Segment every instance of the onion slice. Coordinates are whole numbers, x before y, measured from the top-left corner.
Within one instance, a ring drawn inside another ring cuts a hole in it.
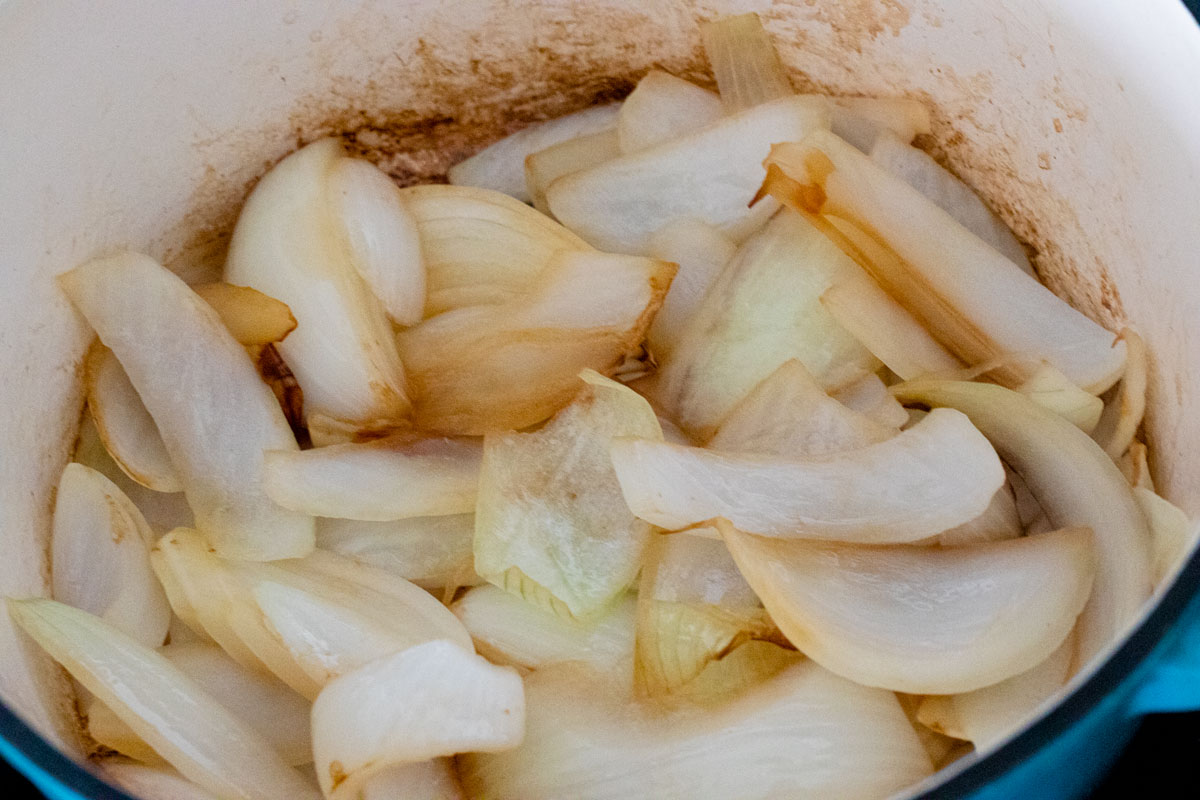
[[[179,800],[222,800],[217,796],[183,777],[176,771],[168,767],[149,766],[106,757],[99,764],[100,769],[105,777],[133,796],[148,799]]]
[[[830,391],[831,396],[851,409],[889,428],[899,429],[908,422],[908,413],[898,401],[888,392],[887,387],[875,373],[868,373],[860,378]]]
[[[721,98],[715,93],[655,68],[642,77],[633,91],[623,102],[618,116],[617,133],[620,152],[627,153],[648,148],[703,128],[717,121],[724,113]]]
[[[472,545],[475,525],[473,513],[432,517],[421,517],[385,522],[368,522],[330,518],[319,519],[317,529],[317,547],[346,557],[402,577],[428,590],[436,592],[454,589],[461,585],[474,585],[480,580],[474,571]]]
[[[1022,477],[1053,526],[1087,526],[1094,532],[1098,561],[1095,589],[1079,621],[1079,665],[1086,663],[1132,624],[1152,591],[1151,544],[1146,522],[1121,473],[1100,447],[1074,425],[1017,393],[989,384],[946,381],[924,381],[897,385],[893,390],[900,401],[950,407],[963,411],[990,440],[1007,463]]]
[[[873,147],[880,138],[891,135],[901,142],[909,142],[919,135],[926,135],[932,132],[930,110],[923,102],[903,98],[833,97],[828,99],[832,106],[832,132],[865,153],[872,152]]]
[[[1148,355],[1144,341],[1129,328],[1121,332],[1121,340],[1127,344],[1127,355],[1124,373],[1113,398],[1104,409],[1093,435],[1112,459],[1118,459],[1124,454],[1133,441],[1142,422],[1146,407],[1146,395],[1148,379]]]
[[[314,705],[312,715],[314,760],[321,788],[327,798],[354,798],[371,776],[390,767],[466,751],[495,752],[519,745],[525,728],[525,700],[521,679],[512,668],[499,667],[446,641],[432,641],[377,659],[327,685]]]
[[[178,278],[146,256],[129,253],[89,263],[59,277],[60,285],[115,354],[160,430],[166,449],[184,484],[187,499],[206,538],[223,556],[264,560],[301,556],[313,549],[313,518],[279,508],[261,491],[263,454],[267,450],[297,449],[296,441],[273,394],[262,382],[243,349],[228,332],[214,311]]]
[[[702,23],[701,32],[704,48],[717,83],[721,101],[728,113],[735,113],[783,97],[792,96],[793,90],[786,72],[758,14],[746,13],[738,15],[725,16],[711,22]]]
[[[298,800],[317,796],[310,786],[275,753],[272,747],[258,732],[232,714],[164,657],[137,643],[90,614],[53,601],[40,599],[8,600],[8,608],[15,621],[56,660],[184,776],[220,797],[253,800]]]
[[[833,672],[862,684],[917,694],[949,694],[979,689],[1034,667],[1058,647],[1070,631],[1091,590],[1095,569],[1091,532],[1084,529],[1068,529],[1032,537],[953,548],[861,546],[756,537],[718,519],[717,525],[737,564],[787,638],[802,651]]]
[[[1154,584],[1160,590],[1169,584],[1168,579],[1182,563],[1185,555],[1190,552],[1200,532],[1200,528],[1184,511],[1147,488],[1134,485],[1132,492],[1146,519],[1152,541],[1152,571]]]
[[[698,311],[708,290],[737,250],[732,241],[713,226],[690,218],[682,218],[669,223],[650,237],[648,251],[652,257],[678,264],[678,269],[669,291],[647,334],[647,344],[658,359],[667,360],[679,344],[689,321]]]
[[[467,800],[463,795],[453,760],[449,758],[437,758],[431,760],[408,763],[387,768],[373,775],[364,782],[360,800]]]
[[[602,131],[564,141],[529,155],[525,161],[525,177],[530,197],[535,208],[544,214],[551,215],[545,191],[558,178],[601,164],[618,156],[621,151],[618,144],[618,135],[615,128]]]
[[[1091,433],[1100,421],[1104,406],[1101,399],[1079,388],[1057,369],[1044,362],[1027,380],[1017,387],[1017,391],[1027,396],[1034,402],[1066,419],[1086,433]],[[1130,349],[1130,359],[1134,352]]]
[[[246,346],[263,345],[280,342],[296,328],[297,322],[287,305],[250,287],[238,286],[222,282],[213,282],[192,285],[192,289],[216,311],[222,322],[238,342]]]
[[[933,412],[914,427],[886,441],[854,450],[811,459],[719,453],[647,440],[619,439],[612,445],[612,462],[628,506],[639,518],[670,531],[718,517],[724,517],[743,530],[773,537],[827,539],[865,543],[902,543],[930,536],[980,515],[1005,479],[1003,468],[994,450],[964,415]]]

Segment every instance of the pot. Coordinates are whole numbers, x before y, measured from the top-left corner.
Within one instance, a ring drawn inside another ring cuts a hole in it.
[[[158,2],[151,0],[0,0],[0,221],[0,548],[0,595],[46,594],[48,586],[47,543],[54,484],[68,457],[81,415],[80,361],[89,337],[51,277],[105,251],[126,247],[148,252],[192,279],[216,274],[237,209],[258,175],[301,142],[332,133],[406,182],[429,179],[488,141],[533,121],[622,96],[652,65],[708,83],[696,21],[727,12],[760,11],[799,87],[846,94],[917,96],[934,108],[933,151],[980,192],[1035,250],[1039,273],[1052,288],[1108,327],[1135,324],[1154,355],[1147,427],[1159,490],[1194,516],[1200,509],[1200,283],[1200,93],[1200,29],[1177,0],[1095,3],[1090,0],[705,0],[589,0],[367,0],[339,3],[293,0]],[[1131,735],[1140,713],[1200,707],[1200,558],[1192,556],[1135,632],[1058,704],[994,751],[958,762],[917,790],[948,797],[1078,797],[1092,786]],[[54,798],[123,798],[84,767],[70,683],[2,617],[0,621],[0,752]]]

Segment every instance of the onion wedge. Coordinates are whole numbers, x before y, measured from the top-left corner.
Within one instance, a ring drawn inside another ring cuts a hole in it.
[[[863,543],[901,543],[919,540],[974,518],[984,511],[1006,476],[994,450],[964,415],[934,412],[914,427],[886,441],[855,450],[808,459],[719,453],[647,440],[618,439],[611,448],[613,467],[629,507],[640,519],[673,531],[720,516],[742,529],[771,537],[825,539]]]
[[[346,245],[340,219],[335,216],[329,177],[345,157],[338,141],[324,138],[288,156],[263,176],[246,201],[232,235],[225,271],[226,282],[253,287],[286,303],[300,325],[278,348],[304,391],[306,413],[333,419],[357,431],[387,430],[403,423],[411,411],[403,370],[384,308],[361,278]]]
[[[1034,537],[952,548],[862,546],[757,537],[718,519],[716,524],[737,564],[787,638],[803,652],[833,672],[862,684],[916,694],[950,694],[981,688],[1023,672],[1044,660],[1067,636],[1088,599],[1096,569],[1090,531],[1070,528]]]
[[[817,130],[806,141],[773,146],[768,165],[767,191],[806,214],[927,327],[948,348],[970,365],[1017,356],[1048,361],[1083,389],[1098,394],[1112,385],[1121,374],[1125,357],[1124,343],[1113,344],[1114,336],[1063,301],[917,191],[830,132]],[[994,375],[1015,386],[1029,376],[1018,360],[999,366]],[[861,232],[867,251],[828,219],[841,218]],[[891,256],[874,258],[874,248]]]
[[[223,556],[263,560],[302,556],[313,549],[313,518],[277,507],[261,490],[263,451],[297,449],[296,441],[272,392],[260,379],[242,347],[230,335],[214,311],[178,278],[147,257],[129,253],[89,263],[59,277],[60,285],[116,355],[158,427],[171,460],[180,475],[198,527]]]
[[[701,32],[704,48],[716,80],[721,100],[727,112],[735,113],[794,93],[786,72],[758,14],[746,13],[721,18],[701,25]]]
[[[668,359],[679,343],[689,321],[698,311],[709,288],[735,253],[737,248],[727,237],[711,225],[689,218],[681,218],[670,223],[650,237],[648,251],[652,257],[678,264],[678,270],[664,301],[646,335],[647,345],[659,360]]]
[[[1044,363],[1016,389],[1042,407],[1054,412],[1066,419],[1086,433],[1091,433],[1100,421],[1104,406],[1101,399],[1079,388],[1058,370],[1049,364]]]
[[[567,140],[530,155],[525,159],[525,177],[529,194],[535,209],[547,215],[551,213],[546,197],[546,190],[555,180],[566,175],[596,166],[617,157],[620,153],[616,128]]]
[[[652,407],[634,391],[593,372],[584,372],[582,389],[575,401],[537,432],[497,434],[486,437],[476,513],[475,568],[483,578],[567,617],[581,617],[598,612],[615,599],[634,581],[651,532],[650,525],[635,518],[625,506],[609,455],[610,444],[618,435],[661,441],[662,433]]]
[[[380,658],[328,684],[317,699],[312,714],[314,760],[321,788],[327,798],[354,798],[371,776],[391,767],[467,751],[492,752],[512,748],[521,742],[525,725],[525,701],[521,678],[510,668],[499,667],[446,641],[432,641]]]
[[[472,548],[475,523],[473,513],[432,517],[421,517],[385,522],[367,522],[329,518],[319,519],[317,529],[317,547],[375,567],[411,581],[428,590],[436,592],[478,583],[480,579],[475,575]]]
[[[136,797],[151,799],[158,798],[166,800],[222,800],[215,795],[183,777],[176,771],[168,767],[148,766],[110,758],[106,758],[99,763],[100,769],[105,777],[127,792]]]
[[[931,133],[931,116],[928,106],[918,101],[901,98],[833,97],[828,99],[832,106],[831,131],[865,153],[872,152],[874,144],[882,137],[890,136],[902,142],[909,142],[917,136]]]
[[[580,369],[611,370],[638,347],[676,272],[673,264],[650,259],[580,251],[561,251],[535,291],[503,305],[459,309],[431,319],[400,334],[401,350],[410,369],[418,428],[439,433],[469,435],[524,428],[541,422],[568,403],[578,390]]]
[[[701,129],[717,121],[724,113],[721,98],[711,91],[660,70],[651,70],[638,83],[635,89],[622,103],[617,125],[618,146],[621,153],[628,153],[648,148]]]
[[[270,744],[252,727],[238,719],[164,657],[140,645],[90,614],[47,599],[8,600],[9,614],[31,637],[184,776],[220,797],[253,800],[300,800],[317,796],[310,786],[276,754]]]
[[[946,381],[924,381],[897,385],[892,390],[902,402],[951,407],[966,413],[1028,486],[1053,526],[1086,526],[1094,532],[1098,563],[1095,588],[1079,621],[1078,666],[1086,663],[1129,627],[1152,591],[1151,540],[1144,518],[1119,470],[1098,445],[1078,428],[1020,394],[989,384]]]
[[[650,235],[677,217],[692,217],[715,226],[738,242],[762,225],[775,209],[771,203],[747,207],[761,178],[761,163],[774,142],[796,140],[828,124],[828,110],[823,103],[796,97],[786,97],[724,118],[702,130],[635,153],[626,154],[601,165],[563,177],[550,185],[546,198],[555,217],[589,243],[606,251],[645,254]]]
[[[1148,379],[1148,356],[1144,341],[1133,331],[1127,329],[1121,332],[1121,340],[1127,344],[1127,357],[1124,373],[1112,399],[1104,409],[1093,435],[1112,459],[1117,460],[1126,452],[1133,441],[1142,422],[1146,407],[1146,395]]]
[[[263,345],[280,342],[296,328],[297,322],[287,305],[252,288],[219,282],[192,285],[192,289],[217,312],[222,322],[238,342],[245,346]]]
[[[856,380],[838,387],[830,392],[831,396],[851,409],[889,428],[899,429],[905,425],[908,420],[908,413],[900,403],[888,392],[887,387],[875,373],[869,373]]]
[[[338,444],[305,451],[283,451],[266,453],[263,487],[268,496],[285,508],[325,517],[375,521],[468,513],[474,510],[482,450],[479,440],[436,438],[417,438],[407,434],[361,444]]]
[[[462,792],[452,758],[437,758],[425,761],[413,762],[387,768],[374,774],[364,782],[360,800],[467,800]]]
[[[525,739],[519,748],[495,755],[471,754],[458,757],[467,795],[499,800],[646,800],[673,797],[695,800],[763,800],[781,797],[879,798],[891,795],[932,772],[929,760],[893,693],[855,685],[806,660],[779,670],[775,675],[719,706],[697,705],[662,711],[655,705],[632,703],[618,691],[606,691],[603,675],[569,665],[538,671],[526,680],[528,719]]]
[[[1166,581],[1177,569],[1194,544],[1200,531],[1196,523],[1180,508],[1172,504],[1149,489],[1136,485],[1132,490],[1134,496],[1146,519],[1152,540],[1152,561],[1154,585],[1160,589],[1170,584]]]

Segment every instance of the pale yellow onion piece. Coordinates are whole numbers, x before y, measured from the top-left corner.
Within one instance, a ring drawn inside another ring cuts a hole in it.
[[[220,282],[191,285],[192,289],[219,314],[222,322],[238,342],[245,346],[264,345],[282,341],[296,328],[297,322],[287,305],[253,288]]]
[[[721,101],[727,113],[735,113],[792,94],[793,90],[787,74],[771,41],[756,12],[722,17],[714,21],[701,24],[700,30],[704,48],[718,86]]]
[[[1126,352],[1123,343],[1113,344],[1113,335],[1075,310],[907,184],[831,133],[817,130],[802,143],[786,143],[773,148],[768,163],[768,189],[792,206],[811,215],[893,295],[943,343],[970,365],[1015,355],[1049,361],[1078,385],[1094,394],[1104,391],[1120,376]],[[844,218],[894,257],[875,259],[821,221],[822,215]],[[1029,375],[1014,363],[995,370],[1007,382],[1018,383]]]
[[[930,541],[946,546],[968,545],[984,542],[1016,538],[1022,535],[1022,527],[1013,491],[1010,484],[1007,482],[997,490],[984,512],[977,517],[941,533]]]
[[[713,226],[690,218],[681,218],[671,222],[650,237],[648,251],[652,257],[676,263],[678,270],[665,299],[646,335],[647,344],[659,362],[669,359],[677,346],[690,318],[696,314],[709,288],[737,250],[732,241]]]
[[[731,410],[707,446],[716,451],[766,454],[783,457],[818,456],[879,443],[896,435],[898,431],[850,409],[828,395],[800,360],[792,359],[787,361],[762,381]]]
[[[528,717],[525,740],[519,748],[495,755],[468,754],[459,757],[461,775],[468,795],[497,800],[649,800],[653,798],[688,798],[692,800],[760,800],[783,797],[879,798],[889,796],[931,773],[930,761],[892,693],[855,685],[807,660],[791,665],[718,707],[697,705],[664,712],[656,706],[632,703],[618,691],[606,690],[603,676],[566,665],[536,672],[526,679]]]
[[[411,581],[430,591],[439,591],[459,585],[473,585],[480,580],[475,574],[472,547],[474,531],[474,514],[460,514],[435,517],[422,517],[384,522],[368,522],[330,518],[318,519],[317,532],[317,547],[381,569]]]
[[[525,161],[525,178],[529,194],[536,209],[546,215],[552,215],[546,197],[547,188],[556,180],[567,175],[602,164],[620,155],[617,130],[613,128],[564,141],[529,155]]]
[[[221,800],[218,796],[188,780],[170,767],[148,766],[110,758],[106,758],[99,762],[100,769],[105,777],[133,796],[149,800]]]
[[[523,203],[531,202],[526,186],[524,169],[526,156],[567,140],[613,128],[617,122],[620,103],[585,108],[580,111],[530,125],[505,138],[495,142],[469,158],[450,168],[447,174],[451,184],[486,189],[504,193]]]
[[[1182,510],[1147,488],[1136,486],[1131,490],[1146,519],[1152,542],[1152,573],[1154,585],[1161,590],[1167,585],[1166,579],[1173,574],[1180,565],[1185,555],[1190,552],[1200,531],[1196,523]]]
[[[159,492],[181,492],[183,484],[167,452],[159,431],[137,392],[112,351],[97,341],[89,352],[85,365],[85,385],[88,409],[104,446],[122,471],[138,484]]]
[[[713,92],[655,68],[645,75],[622,104],[617,123],[618,145],[621,153],[628,153],[654,146],[705,127],[719,119],[724,113],[721,98]]]
[[[646,254],[650,235],[677,217],[692,217],[715,226],[738,242],[758,228],[775,211],[775,203],[757,203],[754,208],[747,207],[761,181],[763,160],[774,142],[794,141],[828,124],[828,109],[821,103],[801,98],[787,97],[726,117],[702,130],[561,178],[548,188],[547,197],[553,215],[591,244],[607,251]]]
[[[1156,491],[1148,460],[1148,448],[1144,443],[1134,440],[1130,445],[1125,454],[1117,460],[1118,466],[1131,486],[1144,488],[1150,491]]]
[[[918,720],[917,716],[920,704],[925,700],[924,696],[901,693],[896,693],[896,697],[934,765],[935,769],[939,769],[947,763],[948,758],[963,742],[932,729]]]
[[[561,251],[540,281],[539,289],[502,305],[460,309],[435,317],[400,334],[399,342],[409,368],[416,406],[416,422],[420,428],[443,433],[476,434],[524,428],[542,421],[567,404],[579,389],[577,377],[581,369],[611,370],[638,347],[668,289],[676,267],[670,263],[649,259],[581,251]]]
[[[1121,340],[1128,346],[1124,373],[1113,397],[1103,411],[1093,435],[1112,459],[1118,459],[1131,445],[1142,422],[1146,407],[1146,395],[1148,379],[1148,355],[1144,340],[1130,329],[1124,329],[1121,334]]]
[[[857,267],[802,216],[785,210],[769,222],[766,227],[746,241],[716,279],[680,334],[679,343],[660,370],[659,397],[685,430],[702,440],[709,438],[734,405],[783,362],[797,357],[824,387],[835,387],[877,367],[878,362],[851,334],[843,329],[820,303],[820,297],[830,285]]]
[[[9,613],[30,636],[183,775],[222,798],[298,800],[315,796],[306,782],[279,757],[262,735],[233,715],[163,656],[138,644],[90,614],[53,601],[30,599],[8,602]]]
[[[419,185],[400,190],[406,205],[417,224],[427,273],[427,298],[425,312],[426,317],[465,306],[500,303],[513,298],[535,286],[538,278],[559,250],[592,250],[590,246],[561,225],[507,195],[494,191],[461,186]]]
[[[832,112],[831,131],[864,152],[871,152],[874,144],[883,136],[893,136],[901,142],[910,142],[915,136],[932,133],[929,107],[920,101],[902,98],[831,97]]]
[[[368,161],[346,158],[338,161],[329,172],[329,190],[334,220],[355,269],[381,303],[389,318],[398,325],[414,325],[422,319],[426,300],[426,274],[417,225],[394,181],[384,172]]]
[[[494,586],[482,585],[467,591],[451,608],[471,634],[480,652],[494,662],[535,669],[551,664],[569,661],[582,661],[630,686],[632,682],[636,599],[631,595],[620,598],[600,613],[585,620],[565,619]]]
[[[596,613],[619,596],[634,581],[652,528],[634,517],[624,503],[608,451],[615,437],[634,436],[647,441],[662,440],[661,430],[651,405],[633,390],[587,370],[576,381],[577,398],[537,432],[493,434],[486,437],[476,513],[475,564],[477,572],[488,581],[539,602],[563,616],[580,617]]]
[[[465,800],[452,758],[436,758],[430,760],[403,764],[387,768],[368,778],[362,787],[361,800]]]
[[[370,776],[390,767],[468,751],[491,752],[509,749],[521,743],[525,726],[525,698],[521,679],[514,669],[494,666],[481,657],[445,641],[432,641],[377,659],[327,684],[314,705],[312,715],[314,762],[322,790],[328,798],[354,798]]]
[[[788,640],[826,668],[862,684],[916,694],[946,694],[964,692],[992,684],[1034,667],[1061,644],[1087,601],[1096,569],[1091,534],[1085,529],[1066,529],[1038,536],[952,548],[867,546],[756,537],[720,520],[716,523],[738,566]]]
[[[666,708],[679,708],[691,704],[712,707],[719,707],[768,680],[788,668],[806,660],[805,656],[797,651],[763,640],[750,640],[735,647],[727,653],[708,663],[696,677],[676,689],[670,696],[659,699]]]
[[[55,599],[103,618],[106,622],[147,647],[162,645],[170,620],[170,606],[150,566],[149,556],[152,534],[143,516],[118,487],[100,473],[82,464],[67,464],[59,482],[55,502],[51,540],[51,587]]]
[[[925,698],[918,709],[917,716],[922,723],[955,738],[971,741],[978,751],[989,749],[1029,720],[1039,708],[1067,682],[1075,652],[1076,639],[1072,632],[1043,662],[1026,671],[993,685],[962,694],[952,695],[936,695]]]
[[[1020,394],[989,384],[946,381],[921,381],[892,387],[900,401],[955,408],[964,412],[991,441],[1003,459],[1020,475],[1054,527],[1087,526],[1094,532],[1098,566],[1094,591],[1079,621],[1078,665],[1084,664],[1126,630],[1139,613],[1152,588],[1151,541],[1145,519],[1121,473],[1099,446],[1075,426]]]
[[[831,390],[831,396],[851,409],[872,419],[886,427],[898,429],[904,426],[908,419],[908,414],[902,405],[888,392],[887,387],[875,373],[867,373],[860,378]]]
[[[1033,268],[1023,247],[1009,228],[984,202],[973,190],[923,151],[909,144],[913,136],[905,138],[885,131],[876,138],[868,151],[872,160],[913,187],[952,216],[965,227],[1012,261],[1030,275],[1034,275]]]
[[[283,507],[319,516],[374,521],[468,513],[475,507],[482,447],[478,440],[441,438],[416,438],[407,435],[358,444],[340,444],[303,451],[268,452],[265,459],[264,488],[268,496]]]
[[[1027,396],[1040,406],[1056,413],[1066,419],[1086,433],[1092,432],[1100,421],[1104,406],[1101,399],[1079,388],[1057,369],[1044,362],[1029,378],[1017,387],[1017,391]]]
[[[79,698],[79,704],[87,724],[87,733],[97,744],[142,763],[158,766],[167,766],[163,758],[106,705],[93,696],[86,699]]]
[[[939,373],[959,369],[963,364],[941,345],[924,327],[869,276],[861,271],[847,273],[821,295],[821,303],[843,329],[847,331],[900,378],[909,379],[930,373]]]
[[[221,555],[251,559],[270,559],[301,556],[312,549],[314,523],[311,517],[282,509],[269,500],[261,489],[263,453],[267,450],[297,449],[296,441],[273,393],[263,382],[241,346],[234,340],[213,310],[182,281],[147,257],[129,253],[89,263],[59,277],[60,285],[116,355],[158,427],[171,460],[180,475],[198,527]]]
[[[329,183],[331,174],[344,157],[341,145],[334,139],[321,139],[291,154],[264,175],[246,201],[233,233],[224,274],[226,282],[250,286],[286,303],[300,325],[277,349],[292,371],[304,393],[306,415],[320,414],[363,430],[386,430],[403,422],[411,412],[403,370],[383,306],[360,277],[334,217]]]
[[[963,414],[934,411],[918,425],[886,441],[853,450],[807,458],[721,453],[646,440],[618,439],[611,448],[613,465],[627,504],[638,517],[665,529],[674,530],[722,516],[743,530],[774,537],[821,539],[883,544],[915,541],[970,520],[982,513],[1006,477],[994,449]]]

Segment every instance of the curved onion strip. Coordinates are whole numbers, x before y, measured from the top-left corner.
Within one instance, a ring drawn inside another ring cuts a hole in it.
[[[426,274],[417,224],[406,206],[400,190],[388,175],[368,161],[346,158],[338,161],[329,172],[329,189],[334,221],[354,268],[379,300],[390,319],[398,325],[414,325],[422,319],[426,301]]]
[[[317,547],[375,567],[409,580],[430,591],[440,591],[462,585],[474,585],[481,579],[475,574],[472,547],[475,523],[473,513],[435,517],[422,517],[386,522],[368,522],[327,518],[318,520]]]
[[[152,534],[142,514],[118,487],[97,471],[73,462],[67,465],[60,479],[56,496],[51,543],[52,591],[55,599],[101,617],[108,623],[145,646],[156,647],[163,643],[170,620],[170,606],[150,566],[149,553]]]
[[[1086,433],[1091,433],[1100,421],[1104,406],[1101,399],[1081,389],[1071,382],[1059,370],[1044,362],[1032,375],[1016,389],[1034,402],[1066,419]],[[1134,352],[1131,346],[1129,353],[1131,360]]]
[[[671,531],[717,517],[726,517],[739,528],[767,536],[830,539],[868,543],[896,543],[914,541],[968,521],[983,512],[1006,477],[994,450],[964,415],[934,412],[914,427],[886,441],[854,450],[806,459],[720,453],[650,441],[619,439],[612,444],[612,462],[628,506],[639,518]]]
[[[632,678],[636,598],[628,596],[616,600],[610,607],[583,621],[557,616],[495,586],[483,585],[466,592],[451,608],[471,634],[481,653],[494,662],[534,669],[550,664],[568,661],[584,661],[606,674],[616,676],[627,685],[632,685]]]
[[[719,520],[716,524],[739,567],[789,641],[826,668],[862,684],[917,694],[945,694],[969,691],[998,682],[1037,665],[1062,643],[1087,600],[1095,571],[1091,534],[1086,529],[1067,529],[1039,536],[953,548],[861,546],[756,537]]]
[[[129,253],[89,263],[59,277],[60,285],[116,355],[160,431],[169,456],[181,478],[198,527],[222,555],[253,560],[302,556],[313,548],[313,518],[279,508],[260,490],[263,451],[297,449],[296,441],[271,390],[261,380],[242,347],[230,335],[213,310],[173,274],[145,256]]]
[[[647,345],[659,360],[667,359],[678,345],[689,320],[698,311],[709,288],[736,251],[736,247],[730,239],[711,225],[689,218],[681,218],[668,224],[651,236],[647,249],[652,257],[678,264],[678,270],[664,301],[647,333]]]
[[[169,767],[148,766],[107,758],[98,764],[105,777],[133,796],[153,800],[222,800],[214,794],[184,778],[177,772]]]
[[[1113,335],[1064,302],[910,186],[828,131],[817,130],[801,143],[786,143],[773,147],[768,166],[767,192],[809,216],[957,356],[972,365],[1015,354],[1047,360],[1085,390],[1102,393],[1119,378],[1125,358],[1125,345],[1113,342]],[[876,258],[824,221],[828,217],[844,218],[890,257]],[[994,372],[1013,385],[1029,376],[1018,364],[1009,362]]]
[[[719,89],[721,102],[727,112],[734,113],[773,100],[793,94],[791,83],[771,40],[756,13],[725,16],[700,26],[703,45]]]
[[[465,800],[452,758],[436,758],[430,760],[397,765],[376,773],[365,781],[361,794],[361,800]]]
[[[514,750],[494,755],[469,754],[458,757],[467,794],[497,800],[627,800],[631,798],[685,797],[695,800],[763,800],[780,797],[887,797],[930,773],[932,765],[892,693],[855,685],[806,660],[778,671],[774,676],[718,707],[685,707],[664,713],[655,706],[631,703],[618,691],[605,691],[603,675],[565,665],[536,672],[526,679],[528,718],[524,744]]]
[[[305,451],[268,452],[265,457],[264,490],[274,501],[286,508],[320,516],[375,521],[468,513],[474,510],[482,451],[481,442],[474,440],[402,436],[359,444],[338,444]]]
[[[896,697],[934,765],[935,769],[940,769],[947,764],[952,753],[961,746],[963,742],[934,730],[919,721],[917,716],[920,706],[927,698],[919,695],[911,695],[903,693],[896,693]]]
[[[1144,341],[1129,328],[1121,332],[1121,339],[1126,343],[1127,351],[1125,370],[1114,397],[1104,409],[1093,436],[1113,459],[1118,459],[1131,445],[1141,424],[1145,412],[1148,375],[1148,356]]]
[[[617,133],[620,152],[628,153],[654,146],[705,127],[719,119],[724,113],[721,99],[717,94],[655,68],[645,75],[622,104],[617,123]]]
[[[167,766],[165,762],[150,745],[143,740],[119,717],[106,705],[91,695],[85,702],[80,696],[80,704],[87,726],[87,734],[98,744],[122,755],[145,764]]]
[[[262,177],[246,201],[233,232],[225,270],[226,282],[253,287],[286,303],[300,325],[277,347],[304,392],[306,414],[319,414],[365,431],[387,430],[402,422],[410,413],[403,370],[385,311],[357,272],[334,215],[328,178],[344,157],[340,143],[324,138],[289,155]]]
[[[88,409],[105,448],[123,472],[139,484],[157,492],[181,492],[184,486],[168,454],[159,431],[137,392],[113,352],[97,341],[89,352],[85,365],[85,387]]]
[[[932,540],[944,546],[954,546],[965,545],[1016,538],[1021,536],[1023,532],[1014,494],[1011,486],[1007,481],[993,496],[986,510],[976,518],[941,533]]]
[[[90,614],[53,601],[30,599],[8,602],[9,611],[17,623],[54,658],[184,776],[221,797],[272,800],[298,800],[315,797],[309,785],[277,755],[259,733],[233,715],[161,655],[143,647]]]
[[[525,700],[521,679],[514,669],[494,666],[482,658],[445,641],[432,641],[377,659],[327,684],[314,705],[312,718],[315,767],[322,790],[328,798],[354,798],[365,782],[373,775],[389,767],[467,751],[495,752],[519,745],[525,728]]]
[[[759,203],[752,209],[747,207],[761,179],[761,163],[773,142],[792,141],[828,124],[828,108],[821,102],[790,96],[728,116],[699,131],[635,153],[626,154],[598,166],[563,177],[550,186],[546,195],[552,214],[589,243],[606,251],[645,254],[649,236],[672,219],[689,216],[713,225],[738,242],[755,230],[774,212],[775,203]]]
[[[908,413],[888,391],[887,387],[875,373],[868,373],[860,378],[831,390],[831,396],[851,409],[871,419],[888,428],[899,429],[908,422]]]
[[[1200,528],[1184,511],[1148,489],[1140,486],[1136,486],[1131,490],[1147,521],[1152,541],[1152,561],[1154,586],[1161,588],[1167,585],[1166,579],[1174,573],[1200,534]]]
[[[546,215],[552,215],[546,197],[546,190],[558,178],[601,164],[620,155],[617,130],[613,128],[564,141],[529,155],[525,161],[525,178],[528,191],[535,209]]]
[[[487,580],[543,604],[565,616],[583,616],[599,611],[624,591],[635,579],[651,531],[649,525],[635,518],[625,506],[608,451],[615,436],[633,436],[662,440],[661,430],[651,405],[633,390],[587,370],[576,380],[577,399],[537,432],[496,434],[486,437],[476,516],[475,553],[476,570]]]
[[[909,142],[917,136],[932,133],[931,116],[928,106],[921,102],[903,98],[831,97],[829,101],[833,107],[831,123],[832,132],[864,152],[870,152],[875,144],[881,137],[890,135],[903,142]]]
[[[467,187],[477,187],[503,193],[523,203],[530,202],[532,198],[528,195],[524,174],[525,159],[531,154],[566,140],[599,132],[615,126],[620,107],[619,102],[590,108],[542,122],[536,123],[490,145],[474,155],[449,169],[448,178],[452,184]]]
[[[215,310],[230,333],[243,346],[265,345],[282,341],[296,328],[297,322],[286,304],[250,287],[233,285],[222,281],[192,285],[192,289]]]
[[[1087,526],[1094,532],[1098,563],[1095,588],[1079,622],[1079,665],[1086,663],[1132,624],[1152,590],[1151,543],[1146,522],[1118,468],[1093,440],[1066,420],[1040,407],[1022,395],[993,385],[950,381],[920,381],[892,387],[900,401],[955,408],[966,413],[1025,482],[1053,526]]]

